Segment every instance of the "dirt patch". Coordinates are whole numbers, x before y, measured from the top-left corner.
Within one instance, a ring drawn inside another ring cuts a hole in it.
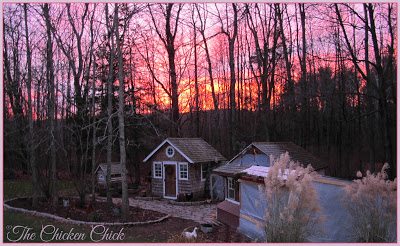
[[[98,201],[93,204],[89,203],[83,207],[79,206],[79,199],[69,198],[69,207],[63,207],[63,198],[60,198],[56,207],[53,207],[50,202],[43,198],[39,200],[38,208],[34,209],[32,207],[32,198],[19,198],[8,202],[7,203],[8,205],[19,208],[52,214],[65,218],[89,222],[141,222],[160,219],[162,217],[167,215],[156,211],[142,209],[137,207],[129,207],[129,213],[128,220],[123,221],[121,218],[121,208],[117,205],[110,206],[105,202]]]
[[[251,242],[251,240],[242,234],[236,232],[236,229],[234,229],[225,224],[218,226],[214,226],[213,231],[209,233],[204,233],[200,232],[201,236],[203,237],[205,242],[214,242],[218,243],[227,242]]]

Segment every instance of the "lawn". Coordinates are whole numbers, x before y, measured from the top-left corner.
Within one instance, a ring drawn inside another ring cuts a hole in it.
[[[4,200],[6,200],[17,197],[31,196],[33,192],[32,184],[30,180],[24,180],[4,180],[3,184],[4,194]],[[57,184],[57,189],[64,194],[76,195],[76,192],[72,181],[59,181]]]
[[[29,240],[27,235],[17,242],[43,242],[40,238],[40,233],[43,226],[54,226],[60,232],[67,232],[84,233],[85,237],[82,241],[80,237],[79,242],[90,242],[91,240],[89,236],[92,229],[92,226],[81,226],[57,222],[57,221],[10,211],[4,211],[4,224],[3,237],[5,242],[10,242],[10,240],[16,240],[21,234],[12,234],[11,231],[15,226],[23,226],[29,228],[33,228],[28,233],[35,233],[35,239]],[[188,220],[174,218],[170,218],[165,221],[156,224],[136,226],[127,227],[119,226],[108,227],[108,231],[119,232],[121,229],[125,236],[121,241],[128,242],[165,242],[175,235],[182,231],[186,228],[196,226],[195,222]],[[27,180],[4,180],[4,198],[5,200],[17,197],[30,196],[32,193],[32,184]],[[69,181],[60,181],[58,188],[62,194],[75,194],[73,183]],[[74,242],[74,240],[57,240],[56,238],[50,242]],[[44,239],[49,240],[51,236],[43,237]],[[107,240],[102,240],[102,242],[106,242]],[[111,241],[116,242],[115,240],[108,240]]]

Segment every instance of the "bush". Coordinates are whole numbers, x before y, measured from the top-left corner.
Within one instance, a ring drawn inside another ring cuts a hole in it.
[[[270,160],[272,164],[265,180],[265,190],[267,202],[266,214],[265,216],[266,222],[265,227],[266,237],[268,242],[305,242],[309,236],[317,232],[317,226],[320,220],[316,213],[320,210],[316,192],[312,184],[313,176],[317,175],[313,170],[311,166],[304,168],[297,163],[291,161],[288,153],[286,152],[277,159]]]
[[[360,171],[356,175],[361,179],[355,180],[345,188],[346,195],[345,196],[344,203],[352,219],[352,234],[355,240],[361,242],[394,242],[396,239],[396,209],[397,205],[396,200],[396,191],[397,183],[396,179],[393,181],[387,180],[388,177],[385,170],[389,168],[389,166],[386,162],[378,174],[371,174],[368,170],[364,178]]]

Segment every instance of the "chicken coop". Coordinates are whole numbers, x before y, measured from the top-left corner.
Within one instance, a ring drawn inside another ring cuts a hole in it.
[[[114,162],[110,164],[112,165],[111,166],[110,183],[112,188],[115,189],[120,190],[121,188],[122,177],[121,166],[119,162]],[[102,191],[106,190],[107,164],[108,163],[102,163],[100,164],[99,164],[95,171],[96,179],[97,177],[97,189],[101,191]]]
[[[209,190],[209,178],[212,169],[226,160],[220,153],[204,140],[200,138],[167,138],[152,151],[143,161],[147,165],[151,165],[151,191],[153,195],[169,199],[178,200],[182,197],[186,199],[192,199],[204,196]]]

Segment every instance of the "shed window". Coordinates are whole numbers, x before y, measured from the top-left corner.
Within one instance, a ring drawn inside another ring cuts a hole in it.
[[[174,149],[170,146],[166,148],[166,155],[171,158],[172,156],[173,158],[174,153]]]
[[[156,178],[162,178],[162,164],[160,162],[156,162],[154,163],[153,164],[153,177]]]
[[[98,176],[99,181],[105,181],[105,178],[103,174],[101,173],[99,173]]]
[[[228,178],[227,181],[227,188],[228,186],[227,193],[227,197],[228,199],[235,200],[235,191],[236,181],[232,178]]]
[[[201,180],[204,181],[206,180],[207,174],[208,165],[206,164],[202,164],[201,167]]]
[[[179,163],[179,179],[182,180],[188,180],[188,164],[186,163]]]

